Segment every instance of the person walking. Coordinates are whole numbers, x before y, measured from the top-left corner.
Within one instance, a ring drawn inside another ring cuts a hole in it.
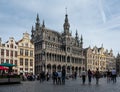
[[[49,71],[48,73],[47,71],[46,78],[48,82],[50,78],[50,76]]]
[[[107,82],[109,83],[111,79],[111,73],[109,69],[108,68],[107,75]]]
[[[62,71],[62,84],[64,85],[65,84],[66,72],[65,68],[63,68]]]
[[[82,73],[81,71],[82,79],[82,83],[85,84],[86,78],[86,72],[84,68],[83,69]]]
[[[91,83],[92,73],[90,69],[88,71],[88,81],[90,85]]]
[[[42,72],[40,72],[39,76],[40,84],[42,81]]]
[[[75,81],[77,78],[77,70],[76,72],[75,70],[74,75]]]
[[[52,75],[53,80],[53,84],[57,84],[57,78],[58,74],[54,69]]]
[[[95,73],[96,81],[97,86],[99,83],[100,73],[98,69],[98,67]]]
[[[58,84],[61,84],[61,80],[62,74],[60,70],[56,73],[58,73]]]
[[[115,68],[113,68],[112,73],[112,77],[113,83],[116,83],[116,76],[117,76]]]

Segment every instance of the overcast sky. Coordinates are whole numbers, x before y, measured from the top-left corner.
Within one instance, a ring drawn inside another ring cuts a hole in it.
[[[35,24],[37,12],[39,14],[40,22],[42,23],[43,19],[45,22],[45,26],[48,28],[61,32],[63,31],[63,25],[66,12],[65,9],[67,6],[67,12],[69,20],[70,26],[70,32],[71,30],[73,36],[75,36],[76,29],[81,37],[81,33],[83,35],[84,47],[85,48],[89,46],[93,47],[94,46],[101,47],[101,44],[103,44],[103,47],[108,50],[113,49],[113,51],[115,55],[119,52],[120,52],[120,0],[0,0],[0,36],[2,40],[3,43],[9,39],[9,37],[14,37],[16,41],[20,40],[22,38],[23,34],[23,33],[27,31],[30,35],[31,33],[31,28],[32,24],[34,26]]]

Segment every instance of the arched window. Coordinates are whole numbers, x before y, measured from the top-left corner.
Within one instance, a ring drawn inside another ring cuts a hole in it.
[[[12,45],[11,43],[10,48],[13,48],[13,44]]]

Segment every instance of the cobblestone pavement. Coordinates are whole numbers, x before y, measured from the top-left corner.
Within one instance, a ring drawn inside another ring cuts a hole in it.
[[[120,92],[120,78],[117,78],[117,83],[111,83],[113,82],[107,83],[106,78],[101,78],[100,81],[99,85],[96,85],[95,83],[95,79],[92,80],[92,84],[90,86],[86,80],[86,84],[84,85],[82,85],[81,79],[73,80],[71,79],[67,80],[65,85],[54,85],[53,86],[52,81],[41,83],[38,81],[27,81],[23,82],[20,84],[14,84],[4,85],[0,85],[0,92]]]

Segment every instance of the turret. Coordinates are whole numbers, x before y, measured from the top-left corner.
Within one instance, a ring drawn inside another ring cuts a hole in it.
[[[83,38],[81,34],[80,42],[80,46],[83,47]]]
[[[39,23],[40,19],[39,21],[39,15],[37,13],[36,24],[36,31],[38,31],[40,27],[40,21]]]
[[[31,38],[35,37],[34,36],[34,29],[33,25],[31,31],[32,35],[31,33]]]
[[[43,28],[45,28],[45,24],[43,19],[42,29]]]
[[[71,35],[69,32],[70,25],[69,22],[68,18],[67,11],[66,12],[65,18],[63,26],[65,36],[66,35]]]
[[[75,39],[78,40],[79,39],[77,30],[76,29],[76,34],[74,35],[76,35]]]

